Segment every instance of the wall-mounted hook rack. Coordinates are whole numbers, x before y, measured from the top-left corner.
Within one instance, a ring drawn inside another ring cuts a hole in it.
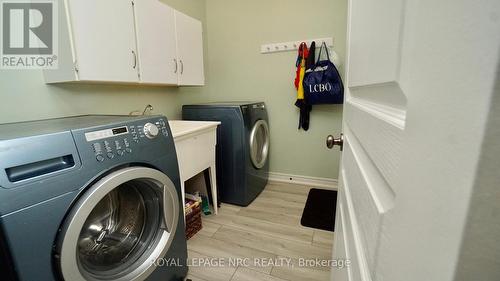
[[[333,38],[329,37],[330,38],[325,38],[313,39],[294,41],[278,43],[274,43],[261,45],[261,53],[264,54],[278,52],[294,51],[298,50],[299,47],[301,42],[306,42],[309,47],[313,40],[314,41],[316,42],[316,45],[319,49],[319,47],[324,41],[326,43],[328,47],[332,47],[333,45]]]

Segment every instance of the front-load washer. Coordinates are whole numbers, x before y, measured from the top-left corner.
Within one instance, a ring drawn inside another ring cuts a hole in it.
[[[0,215],[2,243],[5,247],[1,257],[10,263],[11,273],[17,280],[65,280],[69,281],[98,280],[183,280],[187,273],[187,254],[176,151],[166,117],[161,116],[82,116],[74,117],[0,125]]]
[[[268,181],[270,136],[266,106],[263,102],[227,102],[223,103],[214,103],[190,105],[184,105],[182,111],[183,119],[188,120],[221,121],[217,131],[216,164],[219,196],[223,202],[245,206],[249,205],[261,192],[265,187]]]

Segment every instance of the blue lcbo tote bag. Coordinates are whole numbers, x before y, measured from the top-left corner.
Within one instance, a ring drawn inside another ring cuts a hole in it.
[[[328,49],[325,42],[323,42],[320,49],[316,63],[310,72],[304,77],[303,84],[305,99],[306,103],[311,105],[320,104],[342,104],[344,97],[344,87],[340,76],[335,66],[330,60]],[[321,60],[321,54],[324,48],[327,55],[327,60]]]

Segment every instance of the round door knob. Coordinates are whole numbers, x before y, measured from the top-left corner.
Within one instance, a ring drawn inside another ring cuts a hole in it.
[[[147,138],[152,139],[156,137],[159,133],[159,129],[158,128],[155,124],[149,123],[148,123],[144,125],[144,132]]]
[[[326,144],[329,149],[331,149],[335,146],[339,146],[341,152],[343,149],[343,134],[340,134],[340,137],[338,138],[333,137],[332,135],[328,135],[326,140]]]

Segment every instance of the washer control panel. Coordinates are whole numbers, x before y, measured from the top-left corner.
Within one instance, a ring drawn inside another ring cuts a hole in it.
[[[129,125],[90,132],[85,133],[85,139],[90,143],[97,162],[103,162],[109,159],[113,159],[116,157],[123,157],[134,152],[135,149],[140,145],[147,145],[149,141],[152,141],[161,136],[168,137],[168,132],[167,125],[164,119],[158,119],[153,123],[149,122]]]

